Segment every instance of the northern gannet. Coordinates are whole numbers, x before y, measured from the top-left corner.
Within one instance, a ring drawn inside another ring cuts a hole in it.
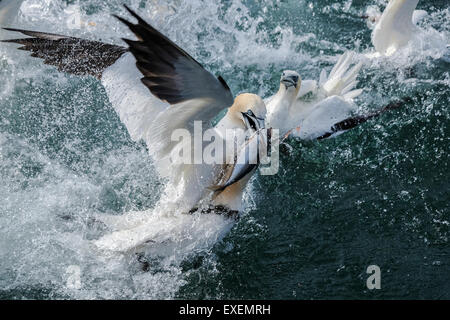
[[[406,45],[419,30],[416,24],[428,14],[423,10],[415,10],[419,1],[420,0],[390,0],[387,6],[380,17],[369,17],[369,20],[375,22],[371,37],[373,45],[378,54],[387,56],[391,55],[400,48]]]
[[[358,83],[356,79],[362,64],[358,63],[352,67],[354,53],[346,52],[339,59],[328,77],[325,70],[322,70],[319,82],[312,80],[302,81],[300,76],[297,72],[288,70],[284,71],[281,77],[279,91],[274,95],[266,100],[268,113],[267,118],[268,125],[274,129],[279,129],[285,140],[288,136],[308,140],[315,139],[319,140],[338,135],[388,111],[400,108],[407,103],[411,102],[411,98],[407,97],[391,103],[373,112],[360,115],[353,115],[357,106],[353,103],[353,99],[361,94],[364,89],[354,89]],[[309,94],[313,95],[308,101],[303,98]],[[302,88],[306,81],[306,89]]]
[[[259,139],[266,115],[266,107],[264,102],[258,95],[247,93],[241,94],[234,99],[228,86],[222,77],[216,77],[206,70],[190,55],[145,21],[132,10],[125,6],[128,12],[137,20],[136,25],[116,15],[135,35],[137,40],[122,39],[127,43],[128,47],[106,44],[101,42],[54,34],[10,28],[5,28],[31,37],[3,41],[23,45],[18,49],[30,51],[32,56],[44,59],[44,63],[55,66],[61,71],[81,76],[88,75],[93,76],[101,80],[112,104],[133,139],[145,141],[154,160],[159,173],[168,180],[165,200],[175,204],[178,211],[189,212],[206,203],[207,210],[212,207],[224,208],[229,211],[240,211],[242,203],[242,194],[249,179],[255,171],[253,166],[238,166],[234,159],[225,158],[226,168],[220,163],[171,163],[171,156],[179,150],[181,142],[171,140],[171,134],[178,129],[185,129],[195,135],[194,121],[201,121],[203,131],[210,127],[210,123],[223,109],[229,108],[226,114],[213,129],[228,143],[226,130],[235,130],[241,132],[237,138],[238,145],[246,140],[248,129],[258,133],[257,139]],[[132,249],[148,241],[148,235],[134,228],[143,228],[137,220],[127,224],[127,217],[116,225],[122,224],[129,230],[112,234],[96,242],[100,248],[124,251]],[[197,152],[193,143],[192,154]],[[225,146],[234,148],[233,142]],[[178,221],[185,221],[184,217]]]
[[[362,93],[362,89],[353,90],[357,84],[356,79],[362,64],[358,63],[352,67],[353,63],[353,53],[347,51],[339,59],[328,76],[326,71],[322,70],[319,82],[312,80],[302,81],[300,75],[294,71],[284,71],[281,77],[278,93],[265,100],[268,112],[267,117],[268,126],[280,130],[280,134],[283,135],[289,132],[294,136],[304,139],[315,139],[327,133],[333,125],[349,117],[355,109],[353,99]],[[307,97],[308,93],[312,97]]]

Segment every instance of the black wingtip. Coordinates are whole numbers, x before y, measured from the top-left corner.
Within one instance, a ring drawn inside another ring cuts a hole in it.
[[[124,24],[134,32],[135,25],[131,22],[117,15],[113,15],[114,17]]]
[[[130,47],[131,47],[134,41],[126,38],[121,38],[121,40],[122,40]]]
[[[404,97],[399,100],[390,103],[384,107],[375,112],[360,116],[352,117],[344,120],[337,123],[332,127],[330,132],[328,132],[317,138],[317,140],[321,140],[327,138],[336,133],[341,131],[345,131],[353,128],[367,121],[380,116],[385,113],[394,110],[398,109],[404,106],[404,105],[413,101],[412,97]]]
[[[0,41],[0,42],[7,43],[20,43],[18,42],[24,39],[3,39],[1,40]]]
[[[13,32],[17,32],[27,35],[30,33],[39,33],[38,31],[34,31],[22,29],[17,28],[3,27],[2,29]]]
[[[133,10],[129,7],[127,6],[129,5],[124,4],[125,9],[133,16],[139,20],[142,20],[138,14]]]
[[[3,30],[14,32],[18,32],[23,33],[28,31],[26,30],[25,30],[14,28],[6,27],[2,27]]]
[[[217,77],[219,81],[226,90],[231,91],[230,87],[229,87],[224,78],[220,75]]]
[[[112,16],[121,22],[126,24],[129,23],[127,20],[123,18],[118,15],[114,14],[112,14]]]
[[[155,29],[140,16],[133,10],[131,8],[124,4],[125,9],[135,18],[138,20],[138,23],[143,25],[144,26],[148,27],[152,29]]]
[[[124,8],[129,12],[133,14],[134,13],[132,9],[126,4],[123,4]]]

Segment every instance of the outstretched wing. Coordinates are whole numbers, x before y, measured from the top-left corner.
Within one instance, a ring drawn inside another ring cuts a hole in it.
[[[414,10],[420,0],[409,0],[407,1],[393,1],[389,2],[382,15],[379,21],[372,32],[372,42],[377,52],[383,55],[391,55],[399,48],[405,45],[411,38],[414,33],[416,28],[413,23],[412,19]]]
[[[341,98],[335,96],[324,100],[320,108],[308,118],[298,127],[289,131],[286,136],[298,137],[304,139],[313,139],[322,140],[342,133],[381,115],[389,111],[397,109],[412,101],[412,99],[408,97],[402,99],[391,103],[378,110],[368,114],[351,116],[351,107],[346,106],[347,103]],[[328,113],[332,116],[328,116],[325,121],[320,121],[324,119],[321,115],[324,113]]]
[[[356,97],[362,93],[362,89],[354,90],[358,82],[356,80],[362,66],[362,62],[355,64],[352,68],[354,53],[348,51],[342,55],[327,77],[326,70],[322,70],[320,77],[319,84],[320,88],[327,97],[335,95],[342,96],[346,100],[350,100]]]
[[[172,104],[176,104],[195,99],[211,100],[213,105],[223,108],[231,106],[233,102],[233,97],[227,84],[221,77],[217,78],[203,68],[198,62],[182,49],[164,35],[147,23],[131,9],[125,6],[132,16],[136,18],[138,23],[134,24],[120,17],[116,16],[119,20],[128,26],[138,39],[137,41],[126,39],[122,39],[129,45],[129,49],[133,54],[137,60],[136,65],[143,75],[142,81],[150,90],[153,94],[162,100]]]
[[[116,16],[120,21],[127,25],[137,38],[137,40],[124,39],[136,60],[136,66],[143,76],[141,80],[154,96],[171,105],[155,117],[145,139],[151,153],[158,165],[159,171],[163,176],[175,176],[179,179],[187,172],[194,174],[192,169],[185,166],[167,166],[171,155],[178,143],[171,140],[172,133],[177,129],[186,129],[193,133],[193,121],[203,121],[203,129],[206,129],[219,112],[233,104],[233,97],[229,87],[221,77],[217,78],[205,69],[192,57],[168,38],[146,22],[132,10],[125,6],[129,13],[138,21],[136,25],[120,17]],[[164,167],[171,172],[163,171]]]
[[[401,107],[407,103],[411,103],[412,99],[408,97],[398,101],[393,102],[374,112],[369,114],[352,117],[348,118],[337,123],[332,126],[328,131],[317,138],[319,140],[325,139],[332,136],[343,132],[353,128],[373,118],[375,118],[389,111],[397,109]]]
[[[313,80],[302,80],[299,92],[297,98],[299,99],[310,93],[319,95],[315,98],[320,100],[335,95],[341,96],[346,100],[350,100],[356,97],[362,93],[363,89],[354,89],[358,83],[356,80],[363,63],[354,64],[353,59],[355,53],[349,52],[345,52],[339,59],[328,76],[327,72],[324,68],[321,72],[319,81]]]
[[[201,121],[203,130],[209,127],[213,119],[225,108],[230,107],[233,103],[233,97],[229,87],[221,77],[217,78],[202,67],[200,63],[169,39],[145,21],[133,11],[125,6],[129,13],[136,19],[137,23],[130,22],[121,17],[115,16],[135,34],[136,40],[122,39],[129,45],[129,50],[136,60],[136,67],[142,75],[141,81],[148,90],[157,98],[169,106],[154,116],[153,121],[146,126],[144,139],[153,158],[159,173],[171,181],[170,185],[176,185],[180,194],[185,195],[181,200],[188,209],[192,208],[206,192],[211,192],[206,188],[213,184],[217,166],[205,164],[173,164],[170,157],[178,153],[180,149],[186,150],[188,144],[185,140],[178,142],[171,139],[173,133],[178,129],[185,129],[194,134],[194,121]],[[190,143],[191,155],[197,154],[193,149],[196,144]]]
[[[292,135],[306,140],[315,139],[329,131],[334,124],[350,117],[354,110],[354,106],[339,96],[333,96],[325,99],[316,104],[308,114],[296,124],[300,127],[292,131]]]
[[[14,43],[22,45],[19,49],[31,52],[31,56],[43,59],[45,64],[56,66],[58,70],[69,73],[81,76],[90,75],[100,79],[104,70],[116,62],[128,49],[121,46],[113,45],[95,41],[55,34],[32,31],[10,28],[3,28],[7,31],[19,32],[30,37],[30,38],[4,40],[1,42]]]

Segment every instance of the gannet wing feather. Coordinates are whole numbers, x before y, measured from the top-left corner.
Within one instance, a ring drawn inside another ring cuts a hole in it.
[[[122,46],[106,44],[101,42],[88,40],[57,34],[9,28],[4,28],[9,31],[19,32],[31,38],[5,40],[2,42],[16,43],[22,45],[19,49],[31,52],[31,56],[43,59],[45,64],[56,66],[61,71],[81,76],[93,76],[100,78],[113,107],[126,127],[132,139],[136,141],[146,140],[148,130],[152,122],[158,114],[170,105],[161,101],[149,93],[147,89],[139,79],[142,75],[135,65],[135,59],[128,49]]]
[[[209,72],[204,69],[201,64],[194,59],[186,52],[165,36],[146,22],[131,9],[125,6],[132,16],[136,18],[138,23],[134,24],[120,17],[116,16],[119,20],[128,26],[138,39],[137,41],[124,39],[137,61],[136,65],[144,76],[141,80],[150,90],[158,98],[171,104],[176,104],[194,99],[207,99],[213,102],[213,106],[223,108],[231,106],[233,102],[233,98],[230,89],[226,83],[221,77],[217,78]]]
[[[310,93],[316,94],[319,88],[317,81],[306,79],[308,80],[303,80],[301,81],[301,85],[299,91],[297,95],[297,98],[300,98],[305,96]]]
[[[125,47],[103,43],[98,41],[88,40],[67,36],[55,34],[11,28],[4,28],[6,31],[19,32],[30,37],[28,38],[2,40],[2,42],[15,43],[22,45],[19,49],[31,52],[31,56],[43,59],[45,64],[56,66],[59,71],[81,76],[90,75],[100,79],[104,70],[116,62],[127,50]]]
[[[349,100],[359,95],[362,91],[360,90],[352,92],[358,83],[356,79],[362,66],[361,61],[352,67],[353,63],[354,53],[349,51],[343,54],[333,68],[328,77],[327,78],[325,69],[321,72],[319,83],[321,92],[327,97],[335,95],[339,95]]]
[[[319,140],[325,139],[332,136],[343,132],[356,127],[357,126],[366,122],[371,119],[375,118],[389,111],[397,109],[401,107],[407,103],[412,101],[411,98],[405,98],[401,100],[393,102],[378,110],[374,112],[365,115],[361,115],[350,117],[339,122],[333,125],[328,132],[327,132],[316,138]]]
[[[408,97],[392,102],[376,111],[363,115],[351,115],[351,109],[346,106],[347,102],[336,96],[325,100],[317,110],[298,127],[289,131],[287,136],[298,137],[304,139],[315,139],[320,140],[341,134],[342,133],[381,115],[389,111],[397,109],[412,101],[412,99]],[[335,112],[328,119],[324,119],[322,115],[329,112]],[[336,112],[336,108],[341,111]]]
[[[306,140],[315,139],[329,131],[333,125],[347,118],[349,118],[354,110],[354,105],[337,95],[326,98],[313,107],[313,109],[300,121],[296,124],[299,128],[299,130],[292,130],[292,135]]]
[[[319,85],[322,86],[324,85],[328,78],[327,73],[328,72],[324,69],[322,69],[322,70],[319,77]]]
[[[398,49],[406,44],[411,38],[413,33],[416,28],[413,22],[413,12],[417,5],[419,0],[410,0],[406,1],[400,0],[394,0],[389,2],[380,19],[372,33],[372,42],[377,52],[386,55],[390,55]]]
[[[131,9],[125,6],[129,13],[138,21],[136,25],[120,17],[116,16],[120,21],[127,25],[137,38],[137,40],[124,39],[136,60],[136,66],[143,75],[142,82],[150,91],[157,98],[170,104],[171,106],[157,115],[149,128],[145,140],[150,151],[156,162],[163,164],[158,166],[161,175],[165,176],[169,175],[181,177],[183,173],[193,171],[185,166],[171,167],[170,172],[165,170],[172,151],[178,143],[171,140],[171,134],[176,129],[188,129],[192,134],[194,121],[203,121],[203,129],[208,128],[212,120],[219,112],[233,104],[233,97],[229,87],[221,77],[217,78],[202,67],[203,66],[181,48],[145,21]]]
[[[101,79],[112,105],[127,129],[132,139],[136,141],[143,139],[149,146],[149,131],[152,126],[153,121],[159,114],[171,105],[161,101],[149,93],[147,87],[140,81],[141,73],[135,66],[136,61],[127,48],[121,46],[106,44],[101,42],[88,40],[57,34],[10,28],[4,28],[9,31],[19,32],[31,38],[3,40],[3,42],[14,43],[22,45],[19,49],[31,52],[31,56],[43,59],[45,64],[56,66],[61,71],[81,76],[91,75]]]
[[[362,93],[362,90],[353,90],[357,85],[358,83],[356,79],[362,66],[362,62],[353,65],[354,53],[348,51],[341,55],[337,62],[328,75],[325,69],[321,71],[318,82],[314,80],[302,80],[300,88],[296,98],[301,100],[308,93],[318,94],[317,101],[334,95],[338,95],[349,101]]]

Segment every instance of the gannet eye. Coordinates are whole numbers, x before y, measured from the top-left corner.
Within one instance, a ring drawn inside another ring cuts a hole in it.
[[[250,108],[247,112],[248,115],[251,116],[255,116],[251,109]]]

